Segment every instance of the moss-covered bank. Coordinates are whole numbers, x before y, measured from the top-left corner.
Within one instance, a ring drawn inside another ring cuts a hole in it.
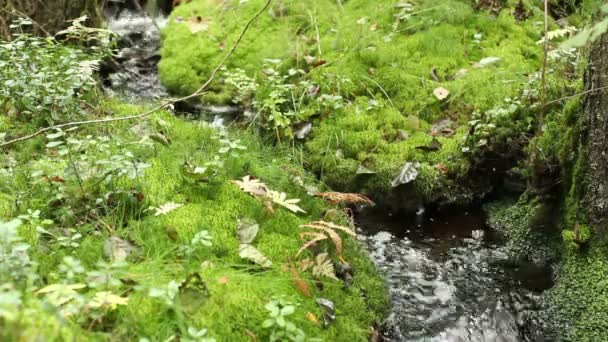
[[[410,209],[425,203],[466,203],[488,191],[488,172],[494,165],[483,165],[483,175],[472,172],[480,169],[468,154],[471,146],[500,140],[500,134],[484,132],[485,137],[466,140],[464,136],[486,129],[475,125],[480,122],[504,124],[506,143],[514,144],[508,128],[530,129],[530,118],[524,109],[508,110],[529,86],[530,76],[540,67],[541,47],[535,43],[542,37],[537,23],[540,13],[536,7],[526,3],[526,16],[516,15],[514,8],[517,2],[510,2],[496,12],[477,7],[470,1],[419,1],[396,4],[393,0],[372,1],[356,0],[344,1],[315,0],[311,1],[278,1],[256,22],[227,66],[229,70],[239,68],[261,84],[254,98],[260,104],[268,98],[265,69],[259,67],[268,59],[281,60],[279,70],[302,69],[305,74],[285,81],[294,85],[303,80],[319,86],[318,92],[340,98],[340,106],[318,108],[322,99],[304,94],[304,105],[289,109],[282,105],[292,124],[313,120],[312,134],[305,145],[305,162],[328,184],[342,190],[354,190],[370,194],[381,202]],[[215,2],[201,0],[176,8],[164,33],[162,59],[159,66],[163,83],[174,93],[185,94],[195,90],[237,37],[243,25],[265,2],[260,0],[241,3],[237,1]],[[418,179],[395,190],[390,184],[407,162],[420,163]],[[231,89],[220,81],[214,87],[222,96],[204,97],[204,101],[232,101]],[[439,87],[449,91],[449,96],[434,93]],[[436,135],[439,143],[425,149],[433,139]],[[493,159],[509,159],[497,153]],[[473,127],[467,123],[477,120]]]
[[[295,312],[287,317],[310,338],[318,337],[328,341],[345,340],[366,341],[372,326],[381,319],[387,303],[383,282],[365,253],[354,239],[344,236],[344,259],[352,266],[351,279],[346,282],[288,269],[310,254],[306,251],[299,257],[294,256],[302,244],[300,225],[314,220],[335,218],[337,223],[347,223],[341,214],[324,216],[324,212],[331,209],[322,200],[309,196],[303,185],[316,186],[315,180],[276,149],[265,147],[253,136],[243,132],[231,132],[221,137],[205,124],[181,120],[168,113],[158,113],[147,123],[123,123],[70,135],[70,139],[85,139],[87,134],[94,135],[100,148],[91,145],[83,156],[93,153],[101,169],[107,167],[106,153],[111,151],[112,160],[132,160],[150,165],[141,175],[131,179],[127,172],[115,175],[110,182],[95,180],[94,169],[78,178],[52,149],[33,159],[31,152],[44,147],[44,138],[32,141],[2,156],[5,167],[0,174],[0,222],[26,213],[19,233],[31,247],[29,253],[36,266],[32,268],[30,283],[19,304],[0,303],[0,309],[7,308],[21,314],[14,320],[0,320],[0,340],[34,340],[42,338],[49,341],[134,340],[145,338],[156,342],[179,337],[188,338],[188,327],[209,329],[205,337],[213,337],[220,341],[248,341],[254,336],[260,340],[269,340],[272,330],[262,327],[271,314],[265,306],[276,297],[297,305]],[[100,311],[87,307],[75,317],[65,313],[81,299],[87,301],[103,287],[77,289],[79,295],[57,307],[49,306],[50,297],[33,291],[54,283],[90,283],[92,275],[77,271],[68,279],[65,273],[65,256],[79,260],[87,271],[98,270],[100,260],[108,260],[107,244],[111,236],[127,242],[135,249],[109,291],[128,299],[128,304]],[[288,193],[288,198],[302,199],[298,204],[307,214],[295,214],[279,206],[270,209],[269,204],[246,193],[230,181],[252,174],[274,190]],[[268,268],[259,267],[239,257],[238,218],[255,220],[260,226],[254,244],[273,264]],[[183,169],[185,161],[202,167],[207,162],[216,172],[208,182],[194,182]],[[335,303],[335,320],[323,327],[323,310],[314,300],[323,297]],[[117,116],[141,112],[141,107],[110,103],[104,108]],[[167,203],[183,205],[158,217],[145,209],[151,206],[158,208]],[[191,242],[200,231],[208,231],[212,245],[203,248]],[[316,252],[328,251],[336,267],[340,262],[332,244],[317,243]],[[145,137],[160,131],[172,142],[168,146]],[[149,295],[153,287],[166,294],[158,298]],[[172,281],[180,285],[170,297]],[[111,134],[112,143],[102,137]],[[224,164],[215,163],[217,154]],[[119,167],[129,169],[129,162]]]

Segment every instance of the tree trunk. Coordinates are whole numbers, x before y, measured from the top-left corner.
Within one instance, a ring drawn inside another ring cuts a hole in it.
[[[608,34],[605,34],[593,44],[590,53],[590,62],[587,69],[585,79],[587,95],[584,104],[584,119],[586,129],[583,136],[586,160],[585,171],[585,192],[583,196],[587,214],[590,222],[596,229],[604,230],[608,225],[608,87]]]

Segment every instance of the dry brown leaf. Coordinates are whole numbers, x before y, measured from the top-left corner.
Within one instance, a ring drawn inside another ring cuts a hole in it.
[[[311,312],[307,312],[306,315],[306,317],[309,321],[318,326],[320,325],[320,323],[317,316]]]
[[[249,336],[252,342],[257,342],[258,340],[257,335],[251,331],[247,329],[245,329],[245,334]]]
[[[331,205],[344,204],[348,204],[369,205],[374,206],[375,204],[371,199],[363,195],[355,193],[326,192],[319,192],[314,195],[320,197],[328,201]]]
[[[305,243],[303,245],[299,250],[296,255],[296,257],[300,255],[303,251],[307,249],[311,246],[315,244],[317,242],[324,240],[328,238],[327,236],[321,233],[305,232],[300,234],[301,239],[304,239],[305,236],[312,236],[313,238]]]
[[[345,232],[350,235],[354,237],[356,236],[356,234],[353,230],[348,227],[341,226],[333,223],[332,222],[320,221],[316,221],[305,225],[300,226],[303,227],[316,229],[319,229],[319,227],[323,227],[340,230]]]
[[[336,231],[342,231],[352,236],[356,236],[356,234],[351,228],[338,225],[331,222],[321,221],[316,221],[305,225],[301,225],[302,228],[309,228],[321,231],[323,233],[316,233],[306,232],[299,235],[302,237],[307,236],[311,236],[314,238],[306,242],[300,250],[297,255],[302,251],[310,246],[314,243],[318,241],[324,240],[328,238],[332,240],[340,257],[342,256],[343,248],[343,244],[341,236]]]
[[[303,295],[309,298],[312,298],[312,292],[307,282],[301,278],[299,274],[295,268],[291,268],[290,271],[293,280],[297,291]]]
[[[255,197],[257,196],[262,197],[267,195],[269,191],[267,185],[262,182],[258,179],[253,178],[249,175],[242,177],[242,180],[232,180],[231,182],[239,187],[243,191],[250,194]]]

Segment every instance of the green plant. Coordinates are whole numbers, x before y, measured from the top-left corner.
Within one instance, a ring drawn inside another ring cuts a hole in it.
[[[70,44],[63,44],[54,38],[39,38],[25,33],[23,27],[33,24],[28,20],[19,20],[11,27],[18,31],[11,42],[0,42],[0,110],[24,121],[32,120],[39,125],[51,124],[78,118],[83,116],[82,101],[93,92],[97,84],[94,77],[100,61],[110,55],[113,44],[113,33],[107,30],[85,28],[82,23],[86,18],[82,17],[73,21],[72,26],[59,34],[67,38]]]
[[[187,331],[189,336],[185,337],[181,337],[181,341],[188,342],[215,342],[216,340],[215,338],[209,337],[206,336],[208,331],[206,328],[198,329],[192,327],[188,327]]]
[[[287,318],[289,316],[295,313],[296,305],[283,299],[276,299],[269,302],[265,305],[265,308],[268,312],[269,317],[262,324],[263,327],[271,330],[270,341],[306,341],[306,334]]]

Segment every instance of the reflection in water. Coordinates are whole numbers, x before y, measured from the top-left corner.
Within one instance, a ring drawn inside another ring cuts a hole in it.
[[[531,267],[513,269],[508,267],[508,256],[489,234],[481,234],[484,225],[480,215],[461,215],[451,218],[447,221],[425,222],[422,227],[408,228],[398,219],[380,218],[363,214],[360,223],[364,231],[362,235],[373,259],[385,276],[392,302],[392,309],[386,323],[385,337],[390,341],[547,341],[543,336],[542,303],[542,290],[550,286],[551,275],[548,270]],[[526,287],[529,279],[535,279],[533,288]]]

